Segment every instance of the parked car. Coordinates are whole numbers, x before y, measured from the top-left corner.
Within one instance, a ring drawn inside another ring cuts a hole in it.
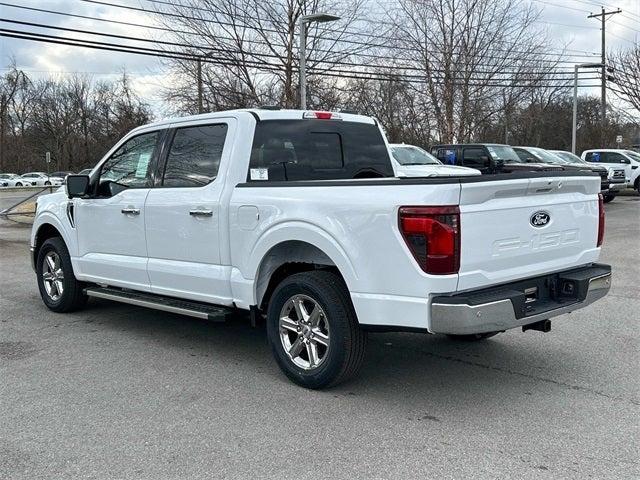
[[[609,202],[615,198],[615,193],[610,191],[609,171],[606,168],[592,165],[585,162],[572,163],[566,160],[560,156],[539,147],[521,146],[516,146],[514,149],[522,161],[530,163],[541,163],[557,165],[561,167],[565,170],[574,171],[588,171],[596,173],[600,176],[601,182],[601,191],[605,202]]]
[[[563,168],[552,165],[530,164],[522,162],[511,146],[505,145],[476,143],[478,144],[461,144],[435,145],[431,147],[431,154],[435,156],[446,165],[458,165],[478,169],[482,174],[510,173],[526,171],[561,171]]]
[[[601,193],[603,194],[605,201],[610,201],[622,190],[626,188],[625,172],[623,168],[604,167],[587,162],[575,154],[567,151],[555,150],[548,150],[552,153],[571,163],[578,164],[585,164],[602,168],[607,168],[608,188],[606,191],[604,181],[601,185]]]
[[[19,175],[11,173],[2,173],[0,176],[0,187],[9,187],[22,186],[21,180]]]
[[[137,128],[120,140],[101,160],[92,176],[69,175],[65,189],[39,197],[30,242],[38,286],[44,304],[55,313],[80,309],[91,296],[202,318],[219,319],[218,312],[232,309],[249,310],[254,321],[266,318],[268,340],[278,365],[292,381],[309,388],[322,388],[354,375],[363,359],[368,331],[420,331],[478,340],[512,328],[549,331],[549,318],[587,306],[608,293],[611,267],[597,263],[604,235],[604,214],[597,177],[583,172],[522,172],[518,175],[417,178],[395,178],[384,133],[373,118],[345,113],[252,109],[212,113],[163,121]]]
[[[581,157],[589,163],[596,163],[603,166],[615,168],[624,168],[627,186],[634,188],[640,193],[640,153],[631,150],[617,149],[593,149],[591,150],[586,150],[582,153]]]
[[[58,171],[50,173],[52,174],[49,175],[53,177],[65,178],[69,175],[74,174],[74,172],[72,171]]]
[[[396,176],[401,177],[419,177],[442,176],[457,176],[478,175],[482,174],[479,170],[471,168],[452,165],[444,165],[436,158],[421,148],[416,146],[403,144],[390,144],[391,158]]]
[[[28,185],[33,186],[58,186],[62,185],[64,179],[60,177],[50,176],[43,172],[32,172],[21,175],[21,183],[22,181],[26,187]]]

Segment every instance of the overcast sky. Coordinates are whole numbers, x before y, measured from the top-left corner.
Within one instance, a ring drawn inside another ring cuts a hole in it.
[[[0,37],[1,68],[5,71],[12,60],[33,77],[52,74],[63,75],[73,72],[84,72],[96,79],[114,78],[124,69],[131,74],[137,93],[152,105],[158,116],[163,114],[157,93],[163,85],[167,85],[166,68],[159,60],[153,57],[123,53],[101,51],[85,48],[49,44],[25,40]],[[595,0],[533,0],[534,6],[542,10],[540,24],[557,43],[558,47],[565,45],[571,50],[600,53],[600,34],[598,20],[586,18],[590,11],[599,12],[600,3]],[[33,11],[0,5],[1,18],[73,28],[149,38],[163,40],[162,32],[86,19]],[[4,3],[112,20],[117,20],[148,25],[157,23],[148,14],[75,0],[1,0]],[[621,8],[623,13],[612,17],[607,23],[607,46],[614,49],[632,46],[633,42],[640,42],[640,0],[606,1],[607,10]],[[43,29],[3,22],[1,28],[104,41],[112,41],[112,39]],[[147,0],[104,0],[110,2],[152,9],[153,5]]]

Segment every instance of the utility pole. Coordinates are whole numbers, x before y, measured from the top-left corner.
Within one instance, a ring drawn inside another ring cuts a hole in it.
[[[601,74],[601,146],[606,148],[605,141],[606,115],[606,79],[607,75],[606,68],[606,39],[605,30],[607,17],[616,14],[623,12],[619,9],[607,12],[604,7],[601,7],[601,13],[597,14],[591,14],[586,18],[596,18],[600,17],[601,21],[601,61],[602,65]]]
[[[6,95],[3,93],[0,97],[0,172],[4,171],[4,159],[5,123],[5,115],[7,104]]]
[[[204,112],[203,105],[203,91],[202,68],[202,63],[200,57],[197,60],[197,80],[198,102],[198,113],[201,114]]]

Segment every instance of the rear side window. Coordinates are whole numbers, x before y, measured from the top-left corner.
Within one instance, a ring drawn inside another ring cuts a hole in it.
[[[585,160],[588,162],[600,162],[602,161],[600,152],[588,152],[585,156]]]
[[[167,158],[162,184],[165,187],[200,187],[208,184],[217,176],[227,131],[227,124],[219,124],[215,125],[202,125],[176,129]]]
[[[268,120],[257,123],[255,132],[247,180],[276,181],[348,179],[361,178],[390,177],[394,176],[387,147],[378,128],[371,124],[325,120]]]

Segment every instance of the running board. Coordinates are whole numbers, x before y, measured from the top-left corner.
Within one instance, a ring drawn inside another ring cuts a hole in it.
[[[106,287],[90,287],[84,289],[84,293],[90,297],[100,298],[143,307],[214,321],[221,322],[225,322],[225,315],[229,313],[231,309],[226,307],[216,306],[204,303],[145,293]]]

